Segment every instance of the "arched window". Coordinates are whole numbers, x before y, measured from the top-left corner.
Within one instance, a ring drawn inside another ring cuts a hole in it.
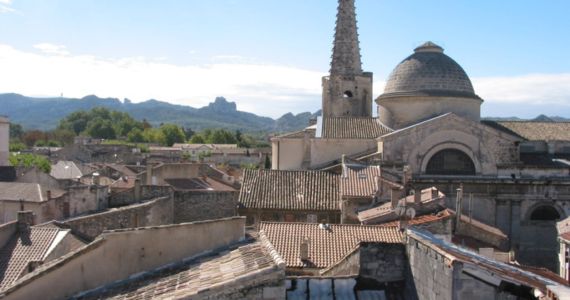
[[[530,220],[541,221],[555,221],[560,219],[560,215],[558,211],[553,207],[549,205],[543,205],[534,209],[531,214],[530,219]]]
[[[463,152],[459,150],[453,149],[446,149],[436,153],[429,161],[426,169],[426,173],[432,175],[475,175],[475,166],[473,162],[470,157]]]

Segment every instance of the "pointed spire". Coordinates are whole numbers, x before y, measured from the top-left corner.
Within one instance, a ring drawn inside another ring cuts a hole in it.
[[[357,29],[357,25],[355,9],[355,0],[339,0],[335,35],[330,73],[333,75],[353,76],[362,74],[361,59]]]

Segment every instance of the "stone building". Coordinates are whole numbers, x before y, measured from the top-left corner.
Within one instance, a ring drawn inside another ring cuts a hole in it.
[[[10,166],[9,165],[8,159],[9,157],[9,121],[6,117],[0,116],[0,167]]]
[[[462,204],[462,212],[481,222],[497,228],[509,236],[509,248],[515,252],[517,261],[526,264],[546,267],[554,271],[558,271],[556,221],[570,216],[570,122],[534,122],[528,121],[510,122],[481,120],[480,111],[483,100],[477,94],[465,70],[444,52],[443,48],[431,42],[424,43],[395,67],[388,79],[383,93],[376,99],[378,119],[351,107],[350,103],[370,104],[360,98],[348,97],[342,106],[335,106],[329,91],[348,91],[346,81],[352,82],[355,89],[363,87],[351,80],[349,74],[361,74],[358,40],[354,24],[355,14],[353,1],[340,0],[330,78],[345,71],[347,80],[325,80],[323,95],[323,117],[302,131],[273,138],[273,168],[281,170],[326,169],[339,164],[343,156],[366,163],[375,163],[381,167],[381,173],[388,172],[396,174],[396,181],[402,180],[404,165],[411,171],[408,183],[418,190],[435,187],[446,195],[445,206],[455,209],[457,189],[462,184],[465,197],[471,199],[472,206]]]

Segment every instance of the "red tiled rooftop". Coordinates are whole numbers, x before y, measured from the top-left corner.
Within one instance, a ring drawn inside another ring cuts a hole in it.
[[[321,229],[319,224],[309,223],[287,223],[261,222],[260,229],[285,261],[287,267],[303,267],[326,268],[337,262],[351,252],[361,242],[402,243],[403,237],[403,233],[396,227],[373,226],[338,224],[330,224],[328,229]],[[300,247],[306,237],[309,242],[309,259],[303,263],[300,259]]]

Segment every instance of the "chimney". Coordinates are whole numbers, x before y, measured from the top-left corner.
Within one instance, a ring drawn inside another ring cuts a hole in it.
[[[18,232],[29,232],[30,226],[34,225],[33,211],[19,211],[17,214],[17,228]]]
[[[47,196],[47,199],[48,201],[52,199],[51,192],[51,190],[47,190],[46,192]]]
[[[438,192],[437,188],[433,187],[431,189],[431,199],[434,200],[432,199],[437,199],[439,196],[439,190]]]
[[[300,259],[301,261],[305,261],[309,259],[309,240],[306,236],[305,238],[301,244],[300,245]]]
[[[141,183],[139,178],[136,178],[134,184],[134,188],[135,200],[140,201],[141,199]]]
[[[417,205],[421,205],[421,201],[422,191],[421,189],[415,189],[414,192],[414,203]]]
[[[151,165],[148,161],[146,167],[146,185],[152,185],[152,163]]]
[[[96,186],[100,185],[100,174],[96,172],[94,173],[93,173],[92,177],[93,181],[93,185],[98,185]]]
[[[400,189],[397,187],[392,187],[391,190],[391,201],[392,209],[395,209],[398,205],[398,203],[401,198],[401,189]]]

